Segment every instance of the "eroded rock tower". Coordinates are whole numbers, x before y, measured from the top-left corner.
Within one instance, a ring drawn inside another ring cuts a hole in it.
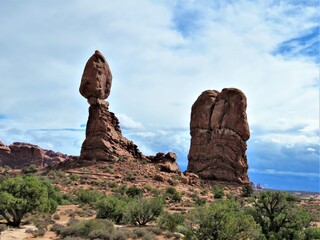
[[[221,181],[236,182],[243,184],[249,182],[247,171],[248,167],[246,153],[247,146],[246,142],[249,138],[250,134],[246,111],[247,104],[246,97],[243,92],[235,88],[225,88],[220,92],[213,90],[204,91],[198,98],[192,106],[190,127],[191,139],[191,145],[188,157],[188,166],[187,171],[195,173],[205,179],[209,179]]]

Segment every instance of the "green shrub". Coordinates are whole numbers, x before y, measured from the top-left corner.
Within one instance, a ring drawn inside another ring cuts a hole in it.
[[[92,219],[88,220],[85,220],[77,222],[75,222],[69,226],[61,230],[60,235],[64,236],[62,237],[71,236],[89,238],[90,234],[94,235],[94,234],[98,235],[99,231],[102,230],[111,234],[113,230],[114,232],[114,227],[113,223],[109,220],[103,219]]]
[[[121,223],[123,220],[124,215],[127,209],[127,203],[123,200],[112,195],[103,198],[98,201],[96,205],[97,213],[97,214],[96,218],[109,219],[114,221],[117,223]]]
[[[181,197],[180,191],[179,193],[174,187],[170,187],[166,188],[166,193],[165,191],[166,196],[171,200],[169,201],[176,202],[181,202],[182,198]]]
[[[117,182],[112,181],[108,183],[108,187],[112,188],[116,188],[118,186]]]
[[[145,225],[149,222],[152,221],[162,213],[164,203],[162,198],[156,198],[152,199],[135,199],[128,204],[128,208],[127,215],[128,213],[129,222],[134,225]]]
[[[190,235],[196,239],[215,239],[219,240],[226,239],[235,239],[240,240],[253,239],[257,239],[261,235],[261,231],[259,226],[255,222],[251,215],[246,215],[236,202],[231,200],[227,200],[225,201],[219,202],[194,209],[188,216],[188,225]]]
[[[60,235],[63,230],[63,229],[67,228],[63,225],[59,224],[56,223],[52,225],[50,229],[52,231],[59,235]]]
[[[91,231],[88,235],[89,238],[93,240],[96,239],[101,239],[110,240],[108,239],[112,240],[113,238],[113,236],[112,231],[110,231],[102,229],[99,229]]]
[[[77,197],[77,201],[80,203],[83,203],[93,205],[100,199],[104,196],[103,195],[101,192],[95,190],[83,189],[77,189],[75,193]]]
[[[214,198],[217,199],[221,199],[224,195],[224,189],[220,186],[215,186],[213,190]]]
[[[139,229],[134,229],[134,231],[133,231],[139,239],[140,238],[141,238],[145,236],[148,232],[149,231],[147,231],[143,228],[137,228]]]
[[[311,219],[310,214],[306,210],[298,208],[295,201],[294,202],[288,193],[277,191],[263,191],[256,196],[253,202],[253,208],[248,208],[247,211],[253,216],[255,220],[262,228],[263,233],[267,239],[300,239],[304,237],[303,229],[309,226]]]
[[[165,212],[160,217],[158,221],[158,224],[161,228],[168,229],[168,230],[173,232],[177,230],[177,226],[179,225],[183,225],[184,221],[184,217],[182,214],[174,213],[172,214]]]
[[[199,198],[199,197],[195,199],[195,205],[200,206],[202,206],[206,204],[206,199],[204,198]]]
[[[157,227],[153,227],[149,229],[149,231],[157,235],[161,235],[163,231],[161,228]]]
[[[310,228],[306,228],[305,231],[305,240],[313,240],[320,239],[320,228],[318,227],[308,227]]]
[[[79,180],[80,178],[81,177],[77,174],[72,174],[69,176],[70,180],[75,181]]]
[[[22,219],[27,213],[32,213],[36,211],[41,212],[48,212],[53,213],[56,209],[61,196],[49,181],[44,180],[36,177],[26,175],[28,176],[19,176],[8,178],[0,182],[0,213],[6,220],[8,224],[15,227],[19,227]]]
[[[36,173],[37,171],[37,166],[35,164],[31,164],[31,165],[23,167],[21,170],[22,173],[27,174]]]
[[[127,196],[133,198],[138,197],[142,197],[143,195],[143,189],[141,189],[135,186],[130,186],[132,187],[129,187],[126,191]]]
[[[249,184],[247,184],[243,186],[242,189],[242,196],[244,197],[248,197],[252,195],[254,191],[253,187]]]
[[[128,234],[130,233],[122,230],[118,230],[114,232],[113,235],[113,240],[126,240],[131,237],[132,234]]]

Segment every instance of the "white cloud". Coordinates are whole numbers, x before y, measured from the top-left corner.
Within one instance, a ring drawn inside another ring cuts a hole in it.
[[[135,130],[139,130],[143,129],[143,125],[140,123],[135,121],[131,118],[124,114],[117,114],[117,116],[119,120],[121,128],[126,129]]]

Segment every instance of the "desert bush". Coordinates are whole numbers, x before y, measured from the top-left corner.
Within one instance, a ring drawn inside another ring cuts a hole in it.
[[[167,187],[166,190],[165,195],[171,200],[169,201],[176,202],[181,202],[182,198],[181,197],[180,191],[179,193],[174,187]]]
[[[224,195],[224,191],[223,187],[219,186],[215,186],[213,190],[214,198],[217,199],[221,199]]]
[[[311,240],[320,239],[320,228],[318,227],[310,227],[306,229],[305,230],[305,240]]]
[[[91,231],[88,235],[89,239],[95,240],[95,239],[112,240],[113,240],[113,235],[112,231],[110,231],[102,229],[99,229]]]
[[[61,195],[61,203],[59,204],[64,205],[68,205],[77,203],[76,199],[77,198],[72,195],[70,195],[65,193]]]
[[[31,164],[31,165],[23,167],[21,170],[22,173],[27,174],[36,173],[37,171],[37,166],[35,164]]]
[[[153,227],[148,229],[150,230],[149,231],[155,234],[156,235],[161,235],[163,231],[160,227]]]
[[[138,229],[134,229],[133,231],[135,235],[139,238],[141,238],[145,236],[145,235],[149,232],[145,230],[147,229],[141,228],[136,228]]]
[[[122,185],[117,188],[112,189],[112,190],[115,194],[121,196],[119,197],[124,196],[126,195],[127,187],[126,185]]]
[[[125,178],[123,178],[127,181],[134,181],[136,178],[132,172],[127,172]]]
[[[114,232],[114,227],[113,223],[109,220],[103,219],[92,219],[88,220],[85,220],[77,222],[74,223],[69,226],[64,228],[65,229],[61,229],[60,235],[64,237],[69,236],[79,237],[90,238],[97,235],[101,234],[100,236],[105,233],[109,235],[113,230]],[[108,238],[101,238],[104,239],[110,239]],[[100,232],[102,230],[105,232]]]
[[[103,195],[101,192],[95,190],[83,189],[77,189],[75,193],[77,197],[77,201],[80,203],[83,203],[93,205],[100,199],[104,196]]]
[[[116,188],[118,186],[117,182],[113,181],[109,182],[108,183],[108,187],[112,188]]]
[[[261,234],[260,226],[256,224],[252,216],[246,214],[235,201],[229,200],[219,202],[197,208],[190,212],[188,216],[188,220],[187,225],[191,236],[196,239],[213,239],[220,240],[235,239],[239,240],[252,239],[257,239]]]
[[[60,215],[57,214],[53,215],[52,219],[53,218],[55,220],[60,220],[61,216],[60,218]]]
[[[81,177],[77,174],[72,174],[69,176],[70,180],[75,181],[79,180],[80,178]]]
[[[253,216],[255,220],[262,228],[263,233],[267,239],[299,239],[303,238],[304,233],[304,229],[310,225],[311,219],[310,214],[306,210],[298,208],[295,202],[291,196],[287,193],[278,191],[263,191],[256,196],[252,203],[254,208],[248,208],[247,212]]]
[[[159,198],[149,199],[135,199],[128,204],[128,208],[127,213],[129,222],[134,225],[145,225],[149,222],[152,221],[162,213],[164,203],[163,199],[158,197]]]
[[[127,203],[123,200],[112,195],[103,198],[98,201],[96,205],[97,213],[96,218],[109,219],[114,221],[117,223],[121,223],[123,220],[124,215],[127,209]]]
[[[253,187],[249,184],[247,184],[243,186],[242,189],[242,196],[244,197],[248,197],[252,195],[254,191]]]
[[[15,227],[19,227],[22,219],[27,213],[31,213],[36,211],[41,212],[48,212],[53,213],[56,209],[60,200],[60,195],[50,182],[38,178],[34,176],[18,176],[14,177],[8,178],[0,182],[0,213],[6,220],[8,224]]]
[[[32,223],[39,229],[47,229],[49,225],[54,223],[54,220],[52,219],[52,215],[48,213],[37,213],[39,214],[31,215],[25,220],[28,221],[30,222],[28,223]]]
[[[126,240],[132,237],[132,236],[131,232],[120,230],[116,230],[113,234],[113,240]]]
[[[126,195],[129,197],[133,198],[138,197],[142,197],[143,195],[143,189],[141,189],[135,186],[133,186],[129,187],[126,191]]]
[[[50,229],[52,231],[59,235],[60,235],[64,228],[65,229],[66,227],[64,225],[55,223],[55,224],[52,225]]]
[[[161,215],[158,221],[158,224],[161,228],[168,229],[168,230],[173,232],[177,230],[177,226],[179,225],[183,225],[184,221],[184,217],[182,214],[176,213],[171,214],[167,212],[166,212],[162,214]]]

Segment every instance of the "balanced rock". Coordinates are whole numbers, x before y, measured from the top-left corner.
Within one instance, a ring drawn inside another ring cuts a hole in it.
[[[43,149],[36,145],[26,143],[16,142],[8,146],[7,146],[0,142],[0,166],[7,166],[18,169],[34,164],[34,165],[43,167],[48,166],[52,166],[64,161],[68,159],[75,158],[72,156],[68,156],[68,155],[50,150]]]
[[[247,172],[248,168],[246,153],[247,146],[246,141],[250,138],[250,133],[247,118],[246,110],[247,104],[246,97],[243,92],[238,89],[232,88],[225,88],[220,92],[213,90],[208,90],[203,92],[192,106],[190,127],[191,139],[191,144],[188,159],[189,160],[187,171],[198,174],[201,178],[222,181],[242,183],[248,183],[249,181]]]
[[[142,158],[143,156],[136,145],[131,141],[122,136],[122,135],[118,120],[114,113],[110,112],[108,108],[109,104],[104,100],[109,96],[111,87],[112,77],[111,71],[105,58],[99,51],[96,51],[86,64],[81,81],[80,90],[81,95],[88,99],[89,106],[89,116],[86,131],[86,138],[83,142],[80,157],[80,159],[87,160],[112,160],[117,157],[124,156],[135,158]]]
[[[112,79],[112,75],[108,63],[104,57],[99,51],[95,51],[95,52],[90,58],[87,62],[85,66],[81,81],[80,89],[79,89],[82,96],[89,100],[94,99],[105,99],[109,96],[111,88]]]

